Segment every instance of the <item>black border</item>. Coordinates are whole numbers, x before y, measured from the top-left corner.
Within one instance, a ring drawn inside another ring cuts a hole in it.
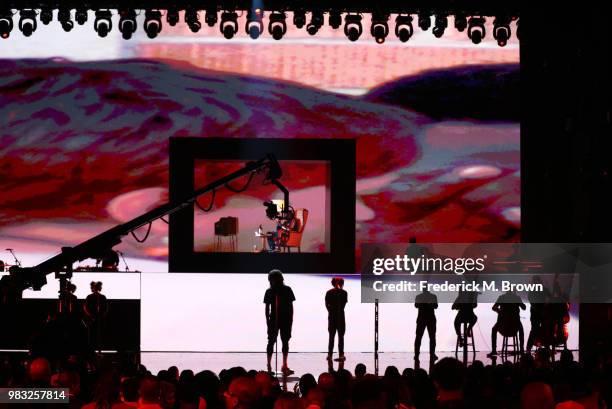
[[[186,196],[194,190],[194,172],[196,160],[257,160],[271,153],[279,160],[305,160],[328,161],[330,174],[330,206],[329,253],[215,253],[194,251],[194,209],[192,204],[169,216],[169,272],[262,273],[277,267],[285,273],[323,273],[346,274],[355,272],[355,252],[356,154],[355,139],[285,139],[263,138],[214,138],[176,137],[170,139],[170,175],[169,186],[171,202]]]

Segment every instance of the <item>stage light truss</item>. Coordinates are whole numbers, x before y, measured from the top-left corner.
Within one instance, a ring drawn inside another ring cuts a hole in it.
[[[228,40],[239,35],[238,21],[241,15],[247,16],[244,31],[254,40],[264,35],[267,24],[269,36],[276,40],[283,39],[289,22],[299,29],[304,29],[311,35],[316,35],[326,23],[333,29],[342,29],[349,41],[357,41],[367,29],[377,43],[382,44],[391,32],[402,42],[406,42],[414,35],[416,26],[422,31],[431,31],[434,37],[441,38],[449,27],[448,19],[452,17],[454,29],[461,32],[467,31],[467,37],[475,44],[480,44],[486,37],[485,22],[493,22],[492,36],[501,47],[505,46],[513,35],[511,24],[516,21],[515,35],[518,39],[518,25],[519,11],[515,6],[497,1],[471,0],[442,1],[434,4],[426,0],[420,0],[403,3],[384,1],[380,2],[362,1],[311,1],[307,2],[272,0],[260,8],[253,9],[251,2],[239,1],[232,2],[192,1],[131,0],[127,9],[125,1],[29,1],[8,0],[0,11],[0,38],[8,39],[13,28],[17,26],[25,37],[32,36],[37,29],[37,19],[44,25],[50,24],[57,12],[57,21],[67,33],[74,27],[73,19],[79,25],[85,24],[90,16],[94,16],[93,27],[100,37],[106,37],[113,29],[113,19],[117,19],[118,30],[126,40],[131,39],[138,29],[137,16],[145,16],[140,26],[148,38],[155,39],[163,30],[163,26],[176,26],[180,21],[180,12],[184,15],[184,23],[195,34],[201,29],[200,17],[211,28],[219,23],[219,32]],[[371,16],[369,27],[363,27],[365,14]],[[287,13],[291,18],[286,21]]]

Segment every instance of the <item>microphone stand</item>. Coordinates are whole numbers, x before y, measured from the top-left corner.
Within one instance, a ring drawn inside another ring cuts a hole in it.
[[[20,267],[21,267],[21,262],[19,260],[16,256],[13,249],[11,248],[9,248],[5,249],[9,252],[10,252],[14,259],[17,266]]]

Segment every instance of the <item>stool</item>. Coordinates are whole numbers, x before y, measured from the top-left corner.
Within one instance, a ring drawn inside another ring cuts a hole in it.
[[[457,337],[455,352],[455,358],[459,359],[458,358],[458,352],[460,345],[460,340],[463,340],[463,358],[464,364],[467,364],[468,351],[470,346],[472,347],[473,359],[474,361],[476,355],[475,344],[473,334],[473,329],[468,330],[469,323],[463,322],[460,328],[460,336]]]
[[[518,333],[514,333],[514,335],[509,336],[503,335],[501,355],[504,356],[512,355],[516,358],[518,354],[519,343],[518,342]],[[512,352],[509,352],[509,347],[512,346]],[[512,339],[512,343],[508,342]]]

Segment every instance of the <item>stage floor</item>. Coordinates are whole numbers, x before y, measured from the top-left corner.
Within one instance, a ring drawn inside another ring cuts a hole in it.
[[[154,374],[175,364],[181,370],[190,369],[196,372],[206,369],[210,370],[218,374],[221,370],[236,366],[241,366],[248,370],[266,370],[266,358],[263,352],[222,353],[216,352],[204,353],[200,352],[141,352],[141,362]],[[301,353],[290,353],[289,360],[289,367],[295,371],[294,377],[298,377],[306,373],[311,373],[316,377],[321,373],[329,370],[326,353]],[[408,367],[415,368],[414,353],[404,352],[388,352],[379,354],[379,374],[383,375],[386,367],[391,365],[395,366],[401,371]],[[353,373],[356,365],[361,362],[366,365],[368,373],[374,373],[374,353],[347,353],[344,368]],[[494,362],[485,356],[489,351],[476,351],[476,359],[481,361],[486,365]],[[429,352],[422,352],[420,366],[429,372]],[[437,354],[440,359],[444,357],[455,357],[454,351],[438,351]],[[282,364],[282,356],[279,350],[278,365],[279,371]],[[337,371],[339,363],[333,361],[333,368]],[[495,363],[499,364],[503,362],[502,358],[498,356]],[[472,354],[470,353],[468,362],[472,362]],[[578,354],[574,351],[574,357],[578,360]],[[457,359],[462,359],[461,350]],[[514,357],[510,356],[506,359],[512,361]],[[272,362],[274,370],[274,357]]]

